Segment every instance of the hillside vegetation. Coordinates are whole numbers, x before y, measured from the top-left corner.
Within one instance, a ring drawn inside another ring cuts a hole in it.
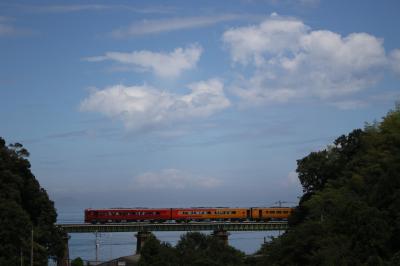
[[[29,154],[27,150],[23,148],[21,144],[15,144],[7,146],[4,140],[0,137],[0,265],[20,265],[22,257],[23,265],[27,265],[30,263],[31,241],[31,233],[33,228],[34,265],[42,266],[47,264],[48,257],[62,255],[63,249],[61,239],[62,235],[54,225],[57,215],[53,203],[49,198],[46,192],[39,184],[35,177],[30,170],[30,164],[27,158]]]
[[[279,238],[264,246],[259,253],[264,255],[260,265],[400,265],[400,107],[398,104],[395,109],[389,112],[380,123],[367,124],[363,130],[357,129],[346,135],[341,136],[335,140],[334,144],[321,151],[311,153],[299,161],[297,170],[304,192],[295,214],[290,220],[291,229]]]

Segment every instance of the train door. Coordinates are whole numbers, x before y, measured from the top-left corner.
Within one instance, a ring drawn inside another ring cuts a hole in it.
[[[93,224],[95,224],[99,222],[98,215],[99,217],[98,211],[91,211],[91,217],[92,215],[91,222]]]
[[[246,214],[247,219],[251,219],[251,209],[247,209]]]
[[[262,215],[262,209],[261,209],[257,212],[259,212],[258,215],[259,219],[261,220],[263,216]]]

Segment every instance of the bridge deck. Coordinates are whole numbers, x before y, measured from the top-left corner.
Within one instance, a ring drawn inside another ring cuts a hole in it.
[[[151,231],[212,231],[216,230],[237,231],[268,231],[285,230],[289,228],[287,222],[243,222],[239,223],[227,222],[198,222],[196,223],[164,223],[160,224],[152,223],[126,223],[93,225],[91,224],[57,224],[61,227],[68,233],[78,233],[101,232],[128,232]]]

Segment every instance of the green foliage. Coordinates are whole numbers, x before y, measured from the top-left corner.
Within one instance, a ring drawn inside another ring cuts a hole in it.
[[[219,265],[223,266],[234,265],[243,265],[244,254],[237,250],[232,247],[225,244],[220,240],[215,237],[209,235],[205,235],[197,232],[191,232],[193,233],[188,233],[182,236],[176,248],[181,259],[181,265]]]
[[[162,243],[152,235],[151,235],[149,239],[145,241],[145,245],[142,247],[141,254],[141,258],[138,265],[145,266],[170,266],[179,265],[179,260],[175,249],[166,243]]]
[[[214,266],[244,265],[245,258],[243,253],[231,247],[226,245],[221,241],[212,236],[208,236],[196,232],[183,235],[175,248],[166,243],[162,243],[154,237],[147,240],[141,252],[141,258],[138,265],[147,266],[163,265],[178,266],[205,266],[216,265]]]
[[[312,153],[299,161],[297,169],[304,193],[296,210],[290,221],[291,229],[282,236],[263,246],[259,253],[263,255],[258,265],[399,265],[400,243],[400,109],[398,105],[395,110],[389,112],[382,122],[366,126],[364,130],[357,129],[346,136],[344,135],[335,140],[333,145],[322,151]]]
[[[75,259],[71,261],[71,266],[84,266],[84,260],[83,262],[82,258],[79,257],[75,258]]]
[[[49,199],[45,190],[41,188],[35,177],[30,170],[30,164],[27,158],[30,154],[20,143],[12,144],[7,147],[4,140],[0,137],[0,265],[19,265],[21,258],[27,263],[30,261],[31,237],[31,230],[33,229],[34,245],[33,243],[35,265],[45,265],[49,256],[57,256],[61,254],[63,250],[61,238],[62,234],[54,225],[56,221],[56,213],[53,202]]]

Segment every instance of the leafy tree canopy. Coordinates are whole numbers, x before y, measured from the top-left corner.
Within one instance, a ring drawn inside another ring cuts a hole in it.
[[[21,258],[27,263],[30,261],[31,235],[31,231],[33,228],[34,250],[34,259],[35,265],[47,265],[47,260],[49,256],[58,256],[62,255],[63,250],[61,238],[62,234],[54,225],[57,215],[53,203],[49,198],[45,190],[40,185],[30,170],[30,164],[28,160],[29,153],[21,144],[17,143],[6,146],[4,139],[0,138],[0,265],[19,265]]]
[[[154,237],[148,240],[141,251],[141,258],[138,265],[147,266],[169,266],[207,266],[211,265],[216,266],[244,265],[245,257],[243,253],[225,244],[220,240],[212,236],[208,236],[197,232],[189,233],[182,236],[176,247],[172,247],[170,244],[162,243]]]
[[[380,123],[367,124],[363,130],[357,129],[336,139],[332,145],[321,151],[313,152],[299,161],[297,170],[304,193],[294,215],[290,220],[291,229],[282,236],[263,246],[259,253],[263,256],[260,265],[399,265],[400,243],[400,104],[395,109],[389,112]]]

